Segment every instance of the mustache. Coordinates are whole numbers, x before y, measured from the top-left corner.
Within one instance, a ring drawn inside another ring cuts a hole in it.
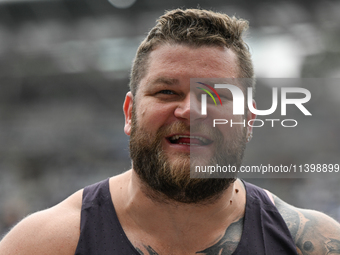
[[[144,129],[141,130],[145,133],[145,135],[142,139],[146,142],[153,141],[153,146],[160,146],[159,142],[162,138],[167,137],[173,134],[180,133],[196,133],[204,135],[213,141],[217,141],[220,143],[224,143],[224,137],[222,133],[218,129],[201,122],[195,123],[194,125],[190,125],[185,122],[181,121],[177,121],[160,127],[158,130],[155,137],[152,136],[151,133]],[[131,136],[133,137],[135,132],[136,133],[138,129],[138,125],[135,110],[133,107],[132,116],[132,125]]]
[[[216,141],[223,142],[224,138],[221,132],[221,131],[216,128],[211,127],[206,124],[202,123],[198,123],[194,125],[189,125],[184,122],[178,121],[177,121],[162,127],[158,130],[157,134],[157,138],[160,138],[169,136],[173,134],[184,133],[192,133],[204,135],[210,139],[214,141]]]

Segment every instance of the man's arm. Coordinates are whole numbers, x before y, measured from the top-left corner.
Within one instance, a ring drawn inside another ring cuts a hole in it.
[[[300,209],[292,206],[286,203],[274,195],[273,194],[275,204],[286,223],[291,233],[297,247],[298,254],[305,255],[331,255],[340,254],[340,224],[329,216],[317,211]]]
[[[35,213],[27,217],[17,224],[0,242],[0,255],[43,255],[47,254],[52,255],[56,254],[61,255],[74,255],[78,241],[80,232],[80,221],[81,203],[82,191],[79,191],[61,203],[49,209]]]

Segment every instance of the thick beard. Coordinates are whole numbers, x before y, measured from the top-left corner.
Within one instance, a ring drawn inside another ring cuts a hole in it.
[[[179,133],[186,133],[190,131],[190,127],[182,122],[175,122],[170,125],[164,126],[159,129],[154,136],[142,127],[138,127],[135,113],[133,110],[132,117],[132,122],[130,142],[130,153],[133,164],[133,169],[137,173],[143,184],[145,194],[162,202],[176,201],[182,203],[188,203],[203,204],[212,203],[236,180],[235,175],[216,178],[190,178],[190,168],[193,169],[194,165],[201,164],[199,155],[194,156],[188,154],[178,153],[175,155],[176,159],[170,162],[167,156],[162,149],[162,140],[170,134]],[[214,136],[213,141],[219,141],[216,146],[215,156],[208,162],[204,165],[229,165],[236,166],[238,170],[242,161],[246,141],[245,134],[235,133],[231,142],[223,143],[223,134],[215,132],[209,136]],[[195,127],[195,130],[201,130],[205,128]]]

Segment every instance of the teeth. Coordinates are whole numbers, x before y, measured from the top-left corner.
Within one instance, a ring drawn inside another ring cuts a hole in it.
[[[209,140],[203,137],[197,136],[180,135],[179,135],[174,135],[176,136],[173,136],[169,139],[173,141],[176,140],[177,140],[181,138],[184,138],[197,139],[204,143],[208,143],[209,141]]]

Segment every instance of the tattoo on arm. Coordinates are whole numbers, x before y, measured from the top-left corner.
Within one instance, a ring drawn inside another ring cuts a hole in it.
[[[297,248],[298,255],[333,255],[340,254],[340,225],[329,217],[321,213],[315,211],[298,209],[284,202],[275,196],[274,197],[275,204],[287,225],[290,231]]]
[[[148,253],[146,255],[160,255],[150,246],[143,245],[146,250]],[[136,248],[137,251],[142,255],[144,255],[144,254],[140,249]]]
[[[329,253],[340,254],[340,241],[338,240],[337,240],[330,238],[330,241],[327,242],[326,245],[329,252]]]
[[[296,241],[297,236],[301,235],[301,231],[303,230],[303,219],[299,218],[301,217],[298,212],[292,209],[293,207],[288,206],[288,204],[287,204],[277,197],[273,195],[275,204],[281,215],[286,223],[287,226],[290,231],[291,234],[294,241]]]

